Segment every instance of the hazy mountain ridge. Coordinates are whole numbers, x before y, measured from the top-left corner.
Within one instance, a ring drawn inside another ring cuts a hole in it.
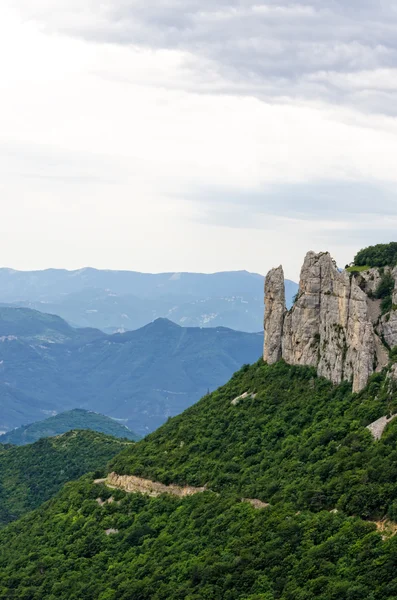
[[[204,394],[223,383],[244,363],[254,362],[262,352],[262,334],[244,333],[222,328],[183,328],[165,319],[160,319],[136,331],[110,336],[94,329],[74,329],[59,318],[26,309],[2,308],[0,312],[0,385],[3,408],[1,416],[0,431],[5,431],[38,420],[53,413],[82,407],[120,419],[140,436],[163,423],[168,417],[179,413]]]
[[[191,273],[174,273],[148,274],[129,271],[109,271],[86,268],[75,271],[53,269],[25,272],[8,269],[0,269],[0,302],[22,306],[59,315],[74,326],[98,328],[109,333],[119,330],[131,330],[136,329],[159,317],[165,317],[183,326],[197,326],[202,327],[223,326],[242,331],[255,332],[263,329],[263,276],[242,271],[209,274]],[[286,280],[286,303],[291,304],[298,285]]]

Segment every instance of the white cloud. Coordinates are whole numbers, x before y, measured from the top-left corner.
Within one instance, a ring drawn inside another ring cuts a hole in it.
[[[50,1],[5,0],[0,9],[0,53],[7,57],[0,82],[0,195],[3,218],[0,222],[0,249],[4,265],[28,268],[50,266],[80,267],[86,265],[156,271],[208,270],[246,268],[263,272],[284,257],[290,277],[297,270],[307,246],[324,249],[324,241],[341,261],[347,262],[358,246],[388,236],[396,214],[397,120],[393,117],[395,104],[395,48],[388,31],[396,15],[386,2],[387,14],[375,21],[370,3],[364,6],[357,20],[343,4],[264,2],[158,2],[155,6],[139,1],[59,1],[55,12]],[[369,41],[364,25],[372,18],[374,41]]]

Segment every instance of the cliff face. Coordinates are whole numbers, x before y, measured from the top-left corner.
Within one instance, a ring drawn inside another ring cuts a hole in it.
[[[270,271],[267,276],[265,282],[265,299],[266,303],[265,320],[265,333],[266,331],[264,350],[264,360],[270,364],[276,362],[282,358],[282,349],[283,327],[286,310],[284,276],[282,265]]]
[[[361,390],[374,370],[382,368],[387,363],[388,355],[379,337],[380,333],[376,329],[380,316],[379,302],[370,299],[361,287],[365,287],[366,281],[360,287],[356,278],[351,273],[339,272],[329,253],[320,253],[308,252],[301,271],[298,298],[290,311],[286,311],[283,294],[283,272],[281,267],[270,271],[266,279],[265,290],[265,300],[266,304],[264,360],[271,364],[282,358],[289,364],[315,366],[319,375],[327,378],[336,383],[346,380],[352,381],[354,391]],[[376,288],[378,275],[368,278],[368,286]],[[397,342],[397,311],[396,320],[389,318],[388,327],[396,326],[396,344]]]

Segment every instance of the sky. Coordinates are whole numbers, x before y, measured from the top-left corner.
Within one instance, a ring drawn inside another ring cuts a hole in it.
[[[329,251],[342,267],[364,246],[397,239],[397,4],[387,0],[310,0],[306,2],[221,0],[2,0],[0,4],[0,265],[20,269],[97,267],[151,272],[245,270],[263,273],[282,262],[287,277],[297,279],[306,250]]]

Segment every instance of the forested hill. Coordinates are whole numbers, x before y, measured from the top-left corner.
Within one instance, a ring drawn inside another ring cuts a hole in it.
[[[20,445],[31,444],[42,438],[53,437],[67,432],[73,430],[90,430],[95,431],[119,438],[124,438],[130,440],[137,440],[138,436],[125,426],[110,418],[100,414],[82,409],[76,409],[64,412],[40,421],[18,428],[0,436],[0,444],[11,444]]]
[[[51,502],[6,528],[0,535],[0,598],[80,599],[110,599],[175,600],[179,599],[244,600],[393,600],[397,597],[397,538],[393,535],[397,528],[397,419],[388,424],[378,442],[366,427],[381,417],[397,413],[396,383],[387,371],[373,375],[366,389],[354,395],[348,382],[335,387],[330,382],[317,377],[312,368],[289,366],[282,362],[269,366],[261,362],[243,368],[226,384],[140,442],[125,449],[110,462],[109,471],[142,477],[166,484],[205,486],[208,490],[183,499],[169,495],[152,498],[111,488],[88,477],[68,485]],[[252,505],[241,499],[261,500]]]
[[[389,424],[380,441],[376,443],[366,426],[381,417],[397,412],[397,386],[385,373],[373,375],[368,386],[359,394],[352,394],[350,384],[346,383],[335,387],[328,380],[317,377],[314,369],[307,367],[292,367],[281,361],[271,366],[260,361],[255,365],[245,367],[233,376],[229,383],[195,405],[134,446],[130,447],[113,459],[109,468],[119,474],[132,474],[163,482],[201,486],[205,485],[217,492],[238,492],[242,497],[256,498],[272,504],[283,502],[291,503],[298,509],[340,509],[351,515],[379,518],[386,514],[397,519],[397,420]]]
[[[19,517],[28,511],[33,509],[56,494],[66,482],[77,479],[87,472],[98,469],[103,469],[111,458],[130,443],[92,431],[72,431],[53,438],[43,439],[33,444],[21,447],[0,444],[0,526]]]

